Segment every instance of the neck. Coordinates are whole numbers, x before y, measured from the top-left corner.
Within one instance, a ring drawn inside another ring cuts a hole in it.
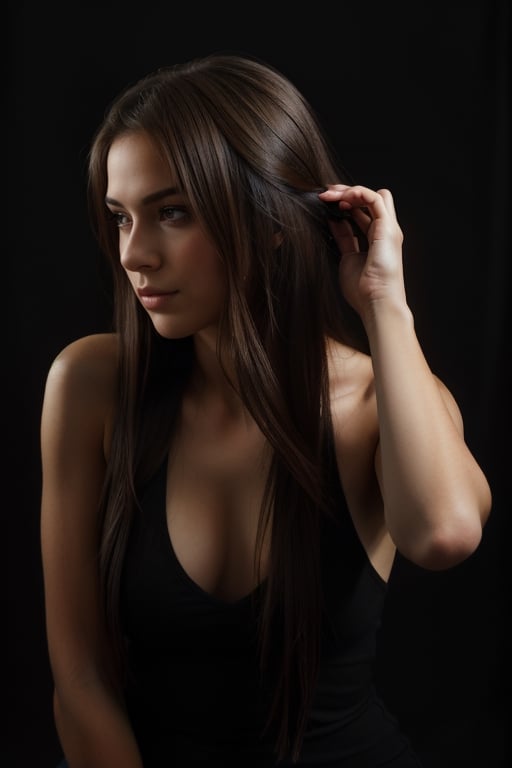
[[[189,395],[198,401],[216,403],[234,416],[248,415],[238,392],[236,384],[236,377],[233,364],[226,354],[219,359],[219,354],[217,350],[217,337],[204,335],[197,335],[194,339],[195,361],[189,391]]]

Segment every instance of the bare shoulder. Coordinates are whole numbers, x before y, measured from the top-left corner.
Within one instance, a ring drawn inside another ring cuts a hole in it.
[[[331,407],[334,427],[336,433],[343,432],[353,427],[360,431],[362,427],[374,430],[376,435],[378,429],[374,377],[372,362],[369,355],[339,343],[330,341],[328,347],[329,382],[331,397]]]
[[[49,378],[64,377],[72,381],[88,384],[97,383],[115,377],[117,368],[118,352],[117,335],[112,333],[102,333],[89,335],[78,339],[65,346],[54,359],[49,370]]]
[[[57,388],[62,396],[67,393],[74,396],[83,397],[90,401],[94,399],[98,400],[112,396],[117,376],[118,352],[117,335],[108,333],[91,335],[80,338],[70,343],[61,350],[52,362],[48,373],[46,386],[47,390]]]
[[[54,432],[58,429],[63,434],[79,427],[82,435],[93,430],[105,440],[108,436],[113,418],[117,388],[118,347],[116,334],[105,333],[86,336],[73,341],[61,350],[51,363],[46,382],[43,409],[43,428]]]
[[[350,503],[351,498],[375,492],[380,499],[375,471],[375,457],[379,441],[379,427],[374,376],[371,358],[364,353],[341,344],[329,342],[328,355],[331,413],[335,446],[341,478],[352,512],[357,515],[356,509],[361,505]]]

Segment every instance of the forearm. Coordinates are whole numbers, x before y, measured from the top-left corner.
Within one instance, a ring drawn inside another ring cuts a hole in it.
[[[118,765],[124,768],[143,768],[141,756],[127,717],[122,708],[104,688],[90,690],[76,689],[63,692],[56,691],[54,695],[54,712],[57,731],[69,768],[111,768]]]
[[[416,337],[412,315],[404,303],[383,301],[374,305],[365,322],[370,344],[375,379],[380,435],[381,481],[387,526],[399,550],[412,560],[427,567],[443,567],[464,558],[477,546],[489,504],[488,486],[482,473],[463,438],[462,425],[449,410],[436,379],[431,372]]]

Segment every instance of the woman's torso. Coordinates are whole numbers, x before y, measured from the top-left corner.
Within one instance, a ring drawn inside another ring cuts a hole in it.
[[[172,449],[146,488],[135,520],[125,565],[123,585],[123,618],[128,641],[131,677],[128,692],[131,716],[149,767],[175,761],[180,765],[274,765],[271,738],[261,736],[271,700],[272,681],[263,684],[258,665],[257,624],[265,587],[266,562],[270,542],[265,539],[259,576],[253,569],[257,524],[268,464],[266,441],[250,418],[210,394],[203,399],[185,395]],[[380,497],[373,468],[376,439],[371,375],[366,357],[335,348],[342,355],[331,364],[334,435],[330,483],[336,502],[336,519],[325,523],[322,540],[323,585],[326,604],[323,631],[323,653],[317,692],[300,765],[324,766],[378,766],[380,761],[405,760],[407,746],[377,696],[372,683],[376,639],[385,597],[385,582],[394,552],[383,542]],[[350,493],[350,510],[339,475]]]
[[[273,765],[269,741],[260,741],[260,731],[269,700],[269,691],[261,688],[256,655],[258,607],[265,588],[265,562],[263,558],[260,586],[252,568],[257,515],[266,459],[263,439],[249,422],[247,441],[238,420],[231,431],[213,429],[215,423],[197,419],[196,452],[184,441],[177,444],[146,487],[142,509],[132,530],[122,586],[124,627],[129,640],[130,680],[128,695],[135,728],[146,751],[156,747],[165,756],[162,762],[147,755],[145,768],[167,764],[174,754],[180,765],[229,765],[228,754],[235,755],[232,765]],[[407,747],[376,696],[371,682],[376,640],[393,553],[383,526],[382,507],[372,462],[378,433],[370,364],[365,356],[336,348],[331,370],[334,435],[333,453],[339,466],[342,484],[336,470],[332,476],[339,502],[337,520],[323,532],[324,584],[328,608],[324,628],[324,649],[316,701],[305,741],[302,766],[378,766],[384,758],[393,766],[415,766],[415,762],[390,761]],[[93,343],[112,350],[112,369],[116,367],[114,339],[105,337]],[[107,386],[105,396],[115,411],[115,387],[109,395]],[[110,428],[105,424],[105,445],[108,452]],[[354,754],[349,762],[342,762],[348,753]]]
[[[211,594],[191,578],[178,559],[169,530],[166,511],[167,460],[146,487],[134,523],[125,562],[122,605],[124,630],[128,641],[129,678],[127,694],[131,717],[148,768],[170,764],[216,766],[274,766],[271,739],[261,736],[272,694],[272,681],[262,682],[258,664],[257,625],[265,581],[237,599],[227,600]],[[322,660],[317,691],[299,765],[324,766],[378,766],[389,760],[389,765],[416,765],[407,755],[407,744],[375,693],[372,680],[377,635],[387,588],[369,561],[357,535],[339,485],[335,489],[340,503],[338,517],[325,523],[322,539],[322,574],[326,607],[322,636]]]

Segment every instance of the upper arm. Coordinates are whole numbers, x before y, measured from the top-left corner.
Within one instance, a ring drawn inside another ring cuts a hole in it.
[[[453,395],[443,381],[433,374],[433,377],[437,385],[443,402],[450,416],[457,431],[462,438],[464,435],[464,428],[462,415],[458,405]],[[378,441],[376,447],[374,464],[375,470],[379,485],[382,489],[383,485],[382,474],[382,461],[380,441]]]
[[[57,685],[64,676],[83,674],[98,663],[103,650],[101,613],[99,607],[99,582],[98,559],[100,529],[98,511],[106,464],[104,450],[106,429],[112,416],[116,364],[114,338],[105,334],[84,338],[66,347],[55,359],[48,374],[43,403],[41,422],[42,492],[41,507],[41,536],[48,643],[52,667]]]
[[[434,375],[433,376],[435,381],[436,381],[441,397],[446,408],[449,413],[454,424],[461,437],[464,435],[464,428],[462,415],[458,405],[454,397],[451,392],[441,379]]]

